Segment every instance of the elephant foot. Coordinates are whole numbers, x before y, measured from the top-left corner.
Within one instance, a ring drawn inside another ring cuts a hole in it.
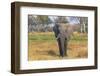
[[[62,56],[62,54],[60,54],[60,57],[64,57],[68,56],[65,52]]]
[[[60,55],[60,57],[63,57],[61,58],[66,57],[69,55],[65,54],[64,55]]]
[[[62,56],[62,58],[66,56],[67,55],[60,55],[61,58]]]
[[[65,56],[60,56],[63,58]]]
[[[65,55],[60,55],[58,56],[63,58],[64,56]]]

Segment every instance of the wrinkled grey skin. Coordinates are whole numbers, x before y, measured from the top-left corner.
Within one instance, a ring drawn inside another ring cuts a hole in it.
[[[67,52],[67,46],[66,48],[67,45],[69,36],[67,28],[65,24],[55,24],[53,28],[53,30],[55,34],[55,36],[57,40],[59,48],[60,56],[64,57],[64,56],[68,55],[66,54]]]

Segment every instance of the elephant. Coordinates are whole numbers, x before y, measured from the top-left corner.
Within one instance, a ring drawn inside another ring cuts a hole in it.
[[[67,25],[65,24],[60,23],[56,23],[53,27],[53,30],[58,43],[60,55],[62,57],[67,56],[67,50],[68,40],[70,36],[69,34],[71,33],[68,33]]]

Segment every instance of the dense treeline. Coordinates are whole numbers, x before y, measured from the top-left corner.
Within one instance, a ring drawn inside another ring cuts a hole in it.
[[[88,18],[86,17],[75,17],[71,16],[73,17],[58,16],[53,16],[39,15],[28,15],[28,31],[31,32],[48,32],[46,31],[50,32],[54,30],[52,29],[56,22],[57,23],[61,23],[66,24],[66,29],[68,25],[69,29],[69,31],[74,31],[83,32],[87,32],[88,30],[87,31],[88,27],[87,29],[88,25]]]

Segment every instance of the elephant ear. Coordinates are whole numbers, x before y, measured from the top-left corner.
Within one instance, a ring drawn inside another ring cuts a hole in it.
[[[69,24],[66,29],[66,36],[68,39],[69,41],[73,33],[73,29]]]

